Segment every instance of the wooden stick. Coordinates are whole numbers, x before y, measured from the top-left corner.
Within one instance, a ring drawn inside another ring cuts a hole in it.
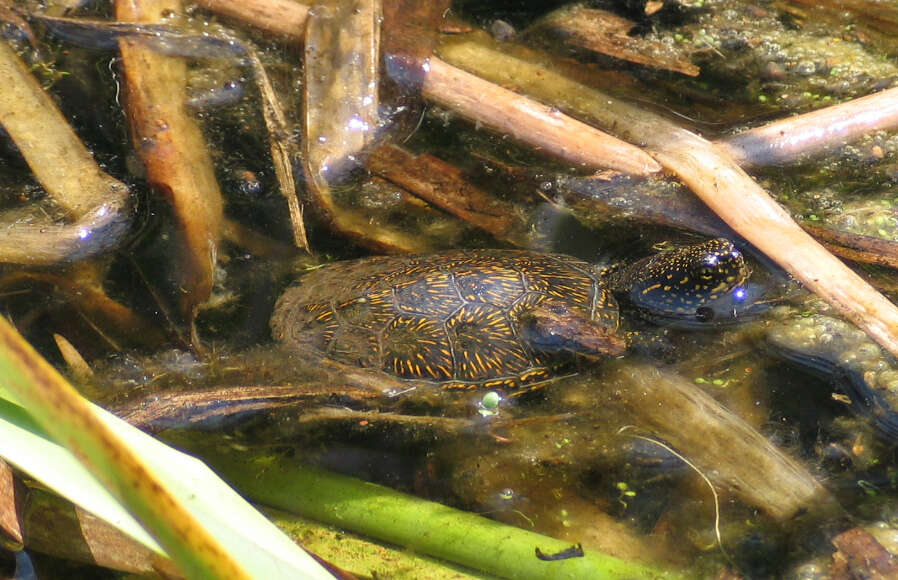
[[[767,124],[718,141],[717,145],[736,162],[743,166],[753,166],[791,163],[834,147],[844,145],[874,131],[895,129],[898,125],[898,88],[892,88],[871,95]]]
[[[144,431],[155,432],[174,427],[181,428],[200,425],[205,422],[220,421],[250,412],[259,412],[287,406],[304,404],[308,407],[331,404],[337,398],[355,403],[377,400],[381,395],[373,390],[347,385],[337,385],[312,382],[279,386],[236,386],[195,391],[176,391],[157,393],[127,403],[114,409],[115,414]]]
[[[279,189],[287,204],[293,232],[294,242],[297,247],[311,253],[305,226],[302,206],[299,201],[293,173],[292,161],[296,148],[290,136],[290,132],[285,114],[265,69],[254,50],[249,48],[248,57],[254,71],[257,86],[260,92],[263,116],[269,135],[269,146],[272,162],[279,186]]]
[[[525,143],[575,164],[590,167],[614,169],[635,175],[647,175],[660,171],[660,166],[640,149],[561,113],[558,109],[545,105],[457,68],[433,56],[429,63],[430,69],[422,90],[423,96],[468,118],[484,123],[499,132],[508,134]]]

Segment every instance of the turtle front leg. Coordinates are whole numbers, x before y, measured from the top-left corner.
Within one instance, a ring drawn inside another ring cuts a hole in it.
[[[597,324],[582,312],[572,308],[568,304],[558,301],[545,301],[521,315],[518,330],[525,341],[536,350],[549,353],[564,351],[589,357],[602,358],[621,355],[626,351],[627,344],[616,327]]]

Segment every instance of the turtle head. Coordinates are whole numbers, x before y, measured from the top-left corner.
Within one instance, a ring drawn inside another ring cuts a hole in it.
[[[615,284],[615,290],[626,294],[631,305],[650,316],[671,319],[692,318],[701,317],[703,309],[722,300],[728,300],[737,303],[743,300],[745,291],[743,285],[750,273],[741,252],[728,239],[718,238],[701,243],[659,253],[636,262],[618,274]]]

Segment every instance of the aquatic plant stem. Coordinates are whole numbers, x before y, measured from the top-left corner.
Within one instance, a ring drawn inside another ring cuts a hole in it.
[[[61,375],[46,362],[4,318],[0,318],[0,388],[22,405],[43,429],[73,452],[105,487],[134,513],[172,557],[183,574],[191,579],[240,579],[249,577],[212,536],[199,525],[194,517],[137,455],[114,434],[109,426],[101,420],[90,406]]]
[[[295,463],[288,459],[255,458],[244,450],[226,450],[213,444],[194,449],[241,490],[258,502],[392,543],[502,577],[518,580],[566,578],[598,580],[619,578],[674,579],[681,578],[680,573],[631,562],[586,550],[585,556],[553,561],[536,558],[536,548],[545,554],[554,554],[570,548],[571,543],[513,527],[476,515],[400,493],[389,488]]]
[[[45,265],[91,257],[119,246],[131,223],[129,204],[130,193],[126,185],[103,171],[51,99],[15,52],[4,42],[0,42],[0,77],[6,79],[4,88],[0,93],[0,123],[56,206],[66,212],[69,223],[56,222],[37,210],[30,216],[13,209],[0,213],[0,261],[32,265]]]

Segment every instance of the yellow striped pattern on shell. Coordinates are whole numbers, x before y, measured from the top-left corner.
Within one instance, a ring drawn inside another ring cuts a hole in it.
[[[381,370],[402,378],[435,383],[446,389],[488,388],[516,389],[541,383],[554,376],[554,361],[531,348],[519,335],[520,314],[548,300],[562,301],[595,324],[617,329],[619,308],[593,265],[567,256],[508,250],[481,250],[477,251],[454,251],[422,257],[380,257],[331,264],[310,272],[280,298],[272,318],[273,336],[285,345],[301,351],[314,350],[342,363]]]

